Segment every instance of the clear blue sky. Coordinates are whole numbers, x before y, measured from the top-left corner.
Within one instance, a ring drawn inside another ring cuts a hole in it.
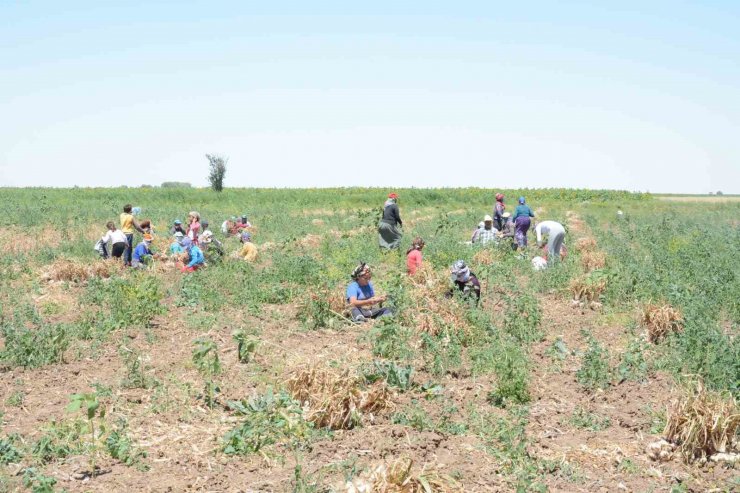
[[[740,191],[740,2],[384,2],[348,2],[64,1],[0,0],[0,185],[91,186],[158,184],[169,179],[206,185],[207,152],[230,157],[226,186],[391,186],[582,187],[677,192]]]

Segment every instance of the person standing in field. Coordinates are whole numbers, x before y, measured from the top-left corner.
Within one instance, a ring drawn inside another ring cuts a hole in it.
[[[498,192],[495,197],[496,202],[495,203],[493,213],[493,217],[494,225],[498,231],[502,231],[505,223],[503,216],[504,212],[505,212],[504,195]]]
[[[420,237],[416,237],[413,241],[411,247],[407,252],[407,271],[408,275],[413,276],[421,265],[422,263],[422,250],[425,244],[424,240]]]
[[[346,292],[346,300],[350,306],[352,320],[359,323],[364,322],[369,319],[374,319],[386,316],[393,316],[391,308],[379,306],[386,301],[386,296],[376,296],[371,280],[372,274],[369,266],[363,262],[356,267],[351,275],[353,282],[348,285]]]
[[[125,265],[131,266],[132,262],[134,233],[136,231],[144,233],[143,229],[139,226],[132,213],[132,204],[126,204],[123,208],[123,212],[120,216],[121,230],[124,234],[126,238],[126,248],[123,256]]]
[[[548,220],[541,222],[535,226],[536,237],[538,246],[543,246],[543,237],[547,236],[547,258],[549,264],[553,264],[560,260],[561,256],[561,249],[562,249],[565,237],[565,229],[562,224],[555,221]]]
[[[403,226],[397,202],[399,196],[395,193],[390,193],[385,203],[381,220],[378,228],[379,236],[379,247],[390,250],[399,248],[402,234],[399,228]]]
[[[191,211],[188,216],[188,226],[186,236],[189,238],[193,245],[198,245],[199,238],[201,226],[200,221],[200,215],[196,211]]]
[[[105,226],[109,229],[102,237],[100,241],[101,243],[101,256],[106,259],[110,256],[118,258],[122,257],[127,245],[127,239],[125,234],[121,230],[117,229],[113,221],[109,221]],[[111,250],[109,255],[107,247],[109,242],[111,245]]]
[[[515,225],[515,239],[518,247],[523,249],[527,247],[527,234],[531,224],[531,218],[536,217],[528,205],[526,205],[525,197],[519,197],[519,204],[516,208],[512,219]]]

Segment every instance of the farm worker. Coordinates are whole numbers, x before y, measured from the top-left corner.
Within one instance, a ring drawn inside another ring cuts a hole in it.
[[[125,234],[121,230],[117,229],[113,221],[109,221],[106,225],[108,231],[103,235],[99,241],[101,247],[100,251],[103,258],[108,258],[109,256],[107,246],[110,241],[111,246],[111,251],[110,256],[117,258],[121,258],[125,250],[127,243],[127,239]]]
[[[252,224],[248,221],[248,219],[247,215],[242,215],[239,220],[237,224],[238,228],[240,229],[247,228],[251,228]]]
[[[495,196],[496,201],[494,206],[493,215],[494,225],[499,232],[503,229],[505,222],[503,215],[505,211],[504,195],[498,192]]]
[[[215,239],[213,233],[209,230],[205,230],[201,236],[201,243],[203,247],[204,254],[208,256],[210,260],[215,260],[223,256],[224,252],[222,243],[219,240]],[[211,254],[216,254],[216,257],[215,257]],[[208,224],[204,222],[203,224]]]
[[[424,240],[420,237],[416,237],[413,241],[411,247],[407,252],[407,269],[408,275],[413,276],[422,263],[422,250],[425,244]]]
[[[402,232],[397,228],[402,227],[402,221],[400,217],[399,209],[397,204],[398,196],[396,193],[390,193],[384,205],[382,217],[378,228],[379,236],[379,243],[381,248],[390,249],[394,249],[399,248]]]
[[[363,262],[356,267],[351,275],[353,282],[348,285],[346,292],[346,299],[350,306],[351,310],[351,317],[354,322],[364,322],[370,318],[374,319],[386,316],[393,316],[391,308],[379,306],[386,300],[386,296],[376,296],[373,286],[370,280],[372,276],[371,270],[367,264]]]
[[[510,239],[511,243],[512,249],[517,250],[517,244],[514,240],[515,234],[515,226],[513,221],[509,212],[505,212],[501,215],[504,222],[504,227],[500,234],[502,238],[506,238]]]
[[[183,246],[188,254],[189,256],[189,260],[188,264],[182,267],[182,272],[193,272],[203,266],[205,262],[205,259],[202,251],[197,245],[193,244],[190,238],[186,237],[186,238],[183,242]]]
[[[486,215],[483,222],[484,226],[477,231],[477,235],[475,236],[474,243],[485,244],[497,240],[498,231],[493,226],[493,220],[490,215]]]
[[[221,230],[222,234],[226,235],[233,234],[232,231],[233,228],[236,223],[236,218],[235,216],[231,216],[231,218],[224,221],[221,226]]]
[[[207,234],[205,233],[210,233],[210,236],[213,237],[213,234],[211,230],[210,232],[209,226],[209,222],[205,219],[201,221],[201,225],[202,231],[201,236]]]
[[[184,236],[186,235],[186,231],[182,224],[182,220],[177,219],[173,221],[173,225],[170,229],[170,235],[174,235],[178,232],[179,232]]]
[[[473,272],[471,272],[469,268],[463,260],[458,260],[451,266],[451,279],[454,284],[462,294],[463,299],[468,300],[474,300],[476,305],[480,299],[480,292],[481,290],[479,281]],[[454,294],[454,287],[447,293],[447,297],[452,297]]]
[[[188,216],[188,225],[186,235],[191,241],[195,245],[199,244],[198,243],[201,227],[200,220],[200,216],[196,211],[191,211]]]
[[[485,224],[484,221],[480,221],[476,229],[474,231],[471,238],[471,243],[475,243],[477,241],[480,230],[484,228]]]
[[[151,249],[151,243],[153,238],[151,234],[145,233],[143,236],[143,241],[137,245],[133,252],[132,267],[137,268],[146,268],[146,263],[151,257],[153,255]]]
[[[139,224],[142,229],[144,233],[148,233],[153,234],[153,229],[151,225],[151,220],[147,219],[143,220],[139,223]]]
[[[249,262],[255,261],[258,252],[256,247],[251,241],[251,234],[248,232],[244,232],[240,234],[240,239],[243,244],[242,249],[238,252],[238,256]]]
[[[182,245],[185,237],[183,233],[179,231],[174,233],[174,241],[170,245],[170,253],[174,255],[181,254],[185,252],[185,250]]]
[[[515,225],[515,239],[519,248],[525,248],[527,245],[527,233],[531,224],[531,218],[535,217],[535,215],[526,203],[524,196],[519,197],[519,204],[516,208],[512,219]]]
[[[565,237],[565,230],[562,224],[555,221],[548,220],[541,222],[535,226],[536,237],[538,246],[543,246],[543,237],[547,236],[547,255],[548,263],[552,264],[560,260],[561,250]]]
[[[143,229],[139,225],[132,213],[132,207],[130,204],[126,204],[123,208],[123,212],[120,216],[121,230],[126,237],[126,247],[123,258],[124,258],[124,264],[130,266],[132,262],[133,246],[134,232],[137,231],[144,233]]]

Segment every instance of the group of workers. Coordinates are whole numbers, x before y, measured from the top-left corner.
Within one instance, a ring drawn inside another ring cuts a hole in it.
[[[178,264],[183,272],[192,272],[204,266],[207,260],[218,260],[224,255],[223,245],[209,228],[209,222],[201,219],[200,214],[195,211],[189,212],[185,226],[179,219],[174,221],[169,231],[172,240],[167,254],[154,252],[152,248],[154,233],[150,220],[137,221],[135,217],[141,210],[126,203],[120,216],[120,230],[112,220],[106,224],[107,231],[96,243],[95,248],[103,258],[122,258],[124,265],[134,268],[144,268],[152,258],[164,259],[171,258]],[[250,230],[252,226],[245,214],[239,218],[233,217],[222,224],[221,230],[225,236],[237,236],[243,245],[237,255],[249,261],[255,260],[258,248],[252,244]],[[142,233],[142,241],[134,247],[134,236],[136,232]]]

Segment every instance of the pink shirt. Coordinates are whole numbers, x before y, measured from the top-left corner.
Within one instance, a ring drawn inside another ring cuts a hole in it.
[[[200,227],[200,223],[196,221],[196,222],[192,223],[189,225],[187,235],[196,246],[198,243],[198,239]]]
[[[420,250],[414,249],[407,255],[407,269],[409,275],[414,275],[417,270],[421,265],[422,261],[422,254]]]

